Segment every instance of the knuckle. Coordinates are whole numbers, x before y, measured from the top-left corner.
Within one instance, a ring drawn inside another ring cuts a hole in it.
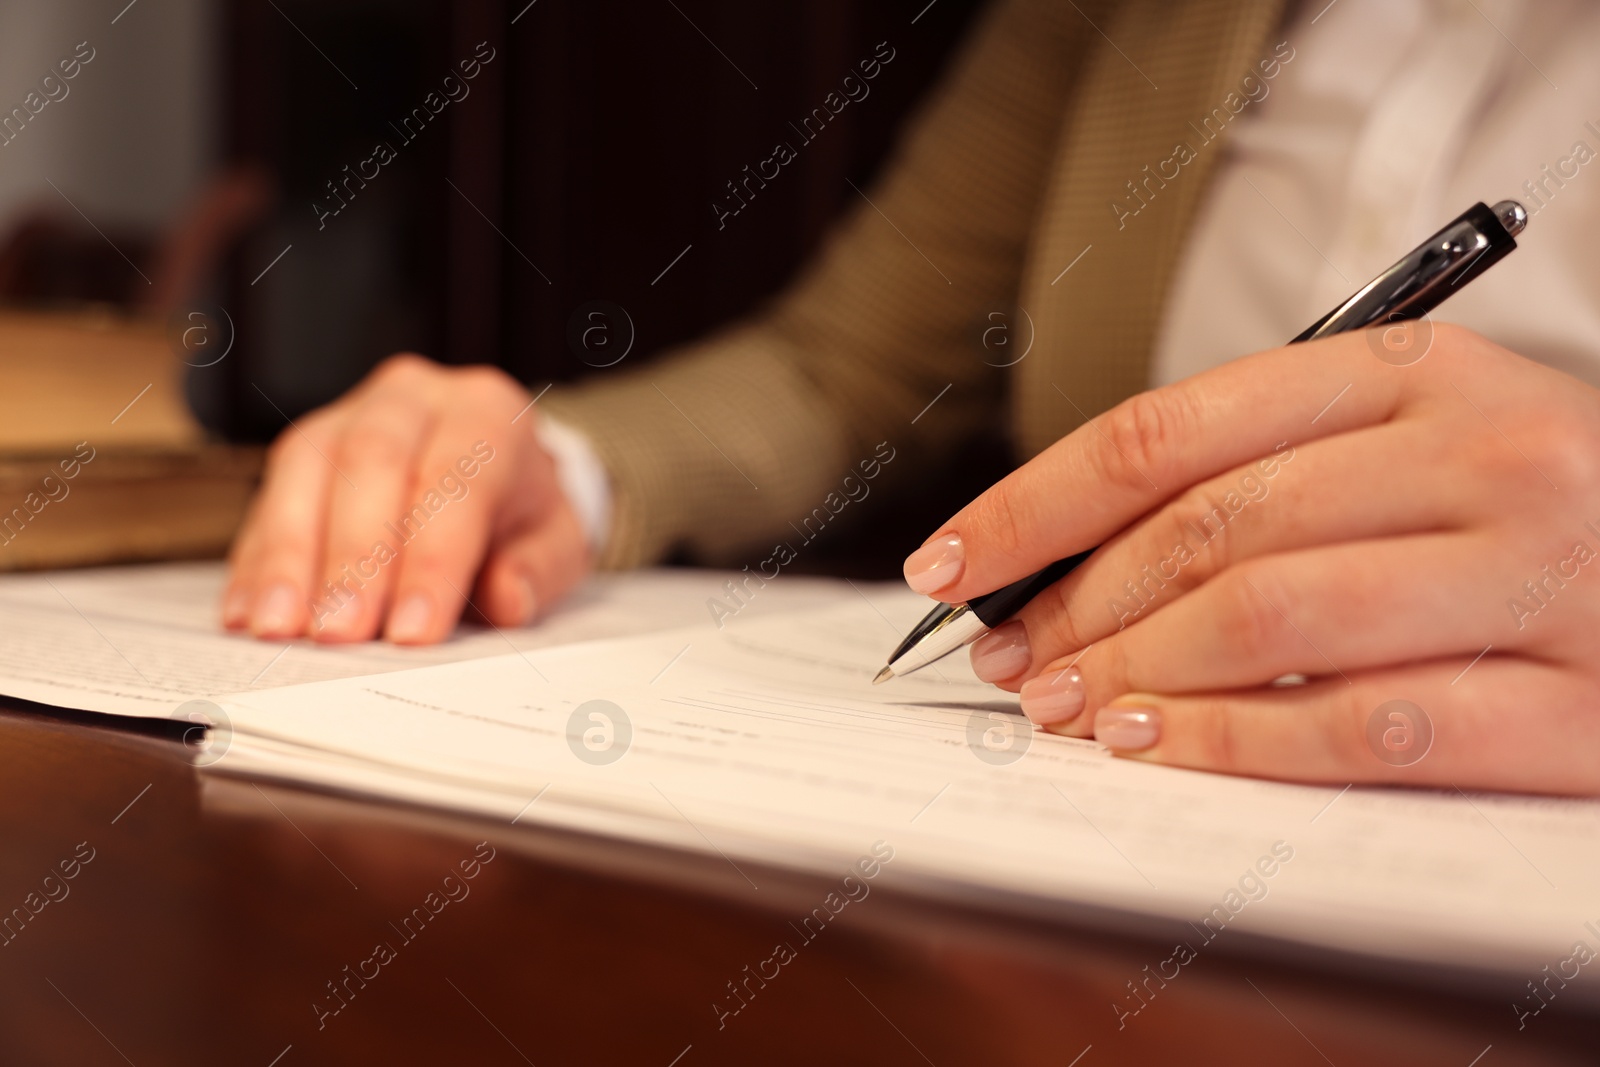
[[[421,355],[410,352],[402,352],[386,357],[371,372],[370,377],[373,382],[386,385],[403,386],[421,381],[437,370],[437,365]]]
[[[1230,771],[1241,769],[1241,752],[1234,707],[1223,698],[1210,698],[1202,700],[1194,710],[1193,720],[1196,725],[1192,741],[1201,766],[1212,769]]]
[[[1181,389],[1165,389],[1139,394],[1119,404],[1106,414],[1100,428],[1108,448],[1096,450],[1100,458],[1100,475],[1113,486],[1147,493],[1153,483],[1159,484],[1192,419],[1191,405]]]
[[[469,388],[500,391],[508,391],[517,388],[515,381],[509,374],[499,368],[487,365],[477,364],[456,368],[452,373],[457,382]]]
[[[1093,645],[1079,657],[1079,662],[1084,663],[1086,676],[1092,671],[1094,682],[1108,694],[1120,694],[1140,687],[1130,676],[1130,665],[1126,643],[1118,634],[1112,636]]]
[[[388,468],[407,456],[409,450],[408,437],[396,428],[374,421],[361,421],[350,427],[339,441],[338,452],[341,462],[354,466],[372,466]]]
[[[1048,609],[1043,620],[1050,639],[1055,647],[1065,652],[1081,650],[1094,640],[1092,627],[1083,615],[1087,607],[1082,597],[1075,594],[1065,579],[1051,587],[1050,596],[1043,602]]]
[[[1440,391],[1451,392],[1453,382],[1461,381],[1463,373],[1473,376],[1490,371],[1505,351],[1469,328],[1453,323],[1429,318],[1426,324],[1427,350],[1428,356],[1406,366],[1390,368],[1390,372],[1400,375],[1404,392],[1413,397]]]
[[[267,449],[267,463],[269,467],[275,467],[318,449],[326,450],[331,447],[336,423],[332,408],[324,407],[310,412],[281,430]]]
[[[517,381],[499,368],[487,366],[471,366],[458,369],[453,374],[454,391],[466,403],[487,410],[520,408],[525,401],[523,389]]]
[[[1366,730],[1367,720],[1376,705],[1370,700],[1370,693],[1365,693],[1359,688],[1340,684],[1329,692],[1331,702],[1326,713],[1315,716],[1308,740],[1333,766],[1353,768],[1373,761],[1374,757],[1368,745]]]
[[[1289,629],[1285,615],[1294,613],[1292,604],[1281,584],[1260,567],[1236,567],[1224,573],[1220,581],[1221,604],[1216,624],[1218,633],[1229,653],[1248,665],[1278,659]]]
[[[1518,454],[1495,429],[1475,413],[1467,412],[1474,422],[1453,450],[1453,456],[1474,474],[1475,479],[1491,484],[1502,485],[1507,483],[1516,484],[1534,473],[1527,468],[1529,460]],[[1516,426],[1508,428],[1513,440],[1522,435]],[[1440,456],[1442,462],[1452,457]]]
[[[1453,322],[1430,320],[1430,326],[1435,344],[1443,351],[1460,354],[1482,355],[1491,352],[1494,347],[1480,334],[1469,328]]]
[[[1017,510],[1023,494],[1013,491],[1007,478],[980,497],[963,521],[964,535],[985,546],[992,552],[1008,558],[1018,556],[1024,547],[1024,520]]]
[[[1158,527],[1164,540],[1158,540],[1154,547],[1158,549],[1170,549],[1176,559],[1189,573],[1185,587],[1198,583],[1206,576],[1225,570],[1232,561],[1228,553],[1228,538],[1224,536],[1234,517],[1211,492],[1201,487],[1186,492],[1165,510]]]
[[[1593,488],[1600,480],[1600,415],[1564,407],[1554,412],[1542,412],[1537,420],[1529,419],[1520,435],[1526,443],[1522,445],[1532,463],[1559,487]]]

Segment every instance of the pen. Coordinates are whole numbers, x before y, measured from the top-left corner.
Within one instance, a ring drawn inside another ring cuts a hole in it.
[[[1292,340],[1292,344],[1359,329],[1381,322],[1398,322],[1420,318],[1516,247],[1514,237],[1526,227],[1528,215],[1521,204],[1507,199],[1490,207],[1478,202]],[[1001,589],[958,605],[940,604],[905,637],[873,680],[874,684],[921,669],[964,646],[1011,618],[1040,592],[1073,571],[1096,551],[1092,548],[1061,560]]]

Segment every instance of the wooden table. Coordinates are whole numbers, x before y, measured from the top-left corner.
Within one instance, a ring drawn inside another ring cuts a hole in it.
[[[605,1064],[694,1067],[710,1064],[1049,1065],[1166,1064],[1441,1064],[1449,1067],[1600,1063],[1597,1020],[1554,1003],[1519,1032],[1510,1006],[1520,981],[1470,994],[1430,989],[1393,974],[1353,973],[1300,953],[1264,954],[1247,942],[1208,948],[1120,1029],[1111,1003],[1173,948],[1169,940],[1107,933],[1102,924],[1045,924],[968,911],[877,888],[807,944],[720,1027],[714,1006],[782,941],[799,941],[787,923],[819,903],[835,881],[591,839],[196,775],[169,724],[136,725],[0,701],[0,916],[23,908],[0,939],[0,1064],[220,1064]],[[402,930],[404,918],[447,886],[456,898]],[[483,841],[495,856],[464,883],[457,868]],[[377,943],[388,943],[393,958],[372,963]]]

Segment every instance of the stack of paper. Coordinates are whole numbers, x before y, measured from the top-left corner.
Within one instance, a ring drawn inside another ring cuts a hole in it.
[[[1586,801],[1281,784],[1173,769],[1113,758],[1101,746],[1031,731],[1011,696],[975,681],[961,656],[876,688],[868,683],[887,651],[927,604],[900,589],[777,581],[756,592],[736,615],[708,610],[708,598],[733,606],[717,575],[614,577],[592,588],[542,633],[556,646],[534,647],[539,631],[469,636],[433,652],[407,653],[371,646],[345,652],[257,645],[215,634],[210,619],[186,616],[196,598],[173,583],[166,631],[154,628],[148,603],[119,612],[115,582],[69,586],[60,575],[28,587],[0,582],[0,688],[17,696],[146,714],[201,695],[220,705],[219,727],[202,759],[208,773],[247,775],[701,851],[756,886],[762,863],[836,874],[873,855],[875,877],[909,889],[1041,912],[1097,907],[1185,922],[1190,953],[1236,930],[1347,951],[1535,976],[1572,959],[1578,942],[1600,951],[1600,804]],[[210,687],[189,690],[199,649],[208,649]],[[169,574],[215,592],[215,574],[175,570]],[[269,680],[318,679],[269,689],[253,671]],[[74,595],[93,610],[60,605]]]
[[[709,603],[728,603],[727,582],[739,576],[715,571],[665,570],[595,577],[548,619],[535,627],[505,631],[464,625],[451,640],[436,646],[406,649],[378,642],[331,647],[306,640],[263,642],[221,630],[218,621],[225,571],[221,563],[179,563],[0,576],[0,694],[64,708],[146,718],[171,718],[186,701],[225,694],[472,659],[608,636],[624,635],[711,621]],[[839,583],[802,577],[787,580],[738,612],[740,619],[834,603]]]
[[[1115,760],[1096,744],[1031,732],[1009,696],[974,680],[961,657],[879,687],[868,685],[889,646],[926,606],[917,596],[844,590],[833,608],[536,651],[365,678],[351,678],[228,698],[232,746],[212,770],[272,777],[693,849],[718,855],[743,876],[745,859],[838,873],[877,847],[888,881],[999,903],[1095,905],[1189,921],[1196,950],[1230,928],[1366,953],[1528,971],[1569,957],[1578,939],[1599,947],[1600,859],[1600,805],[1585,802],[1282,785]]]

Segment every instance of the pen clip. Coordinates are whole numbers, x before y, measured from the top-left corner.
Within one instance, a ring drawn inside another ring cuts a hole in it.
[[[1294,339],[1293,344],[1374,325],[1420,318],[1516,247],[1514,236],[1526,224],[1526,211],[1514,201],[1503,201],[1491,209],[1480,201],[1428,239]]]

